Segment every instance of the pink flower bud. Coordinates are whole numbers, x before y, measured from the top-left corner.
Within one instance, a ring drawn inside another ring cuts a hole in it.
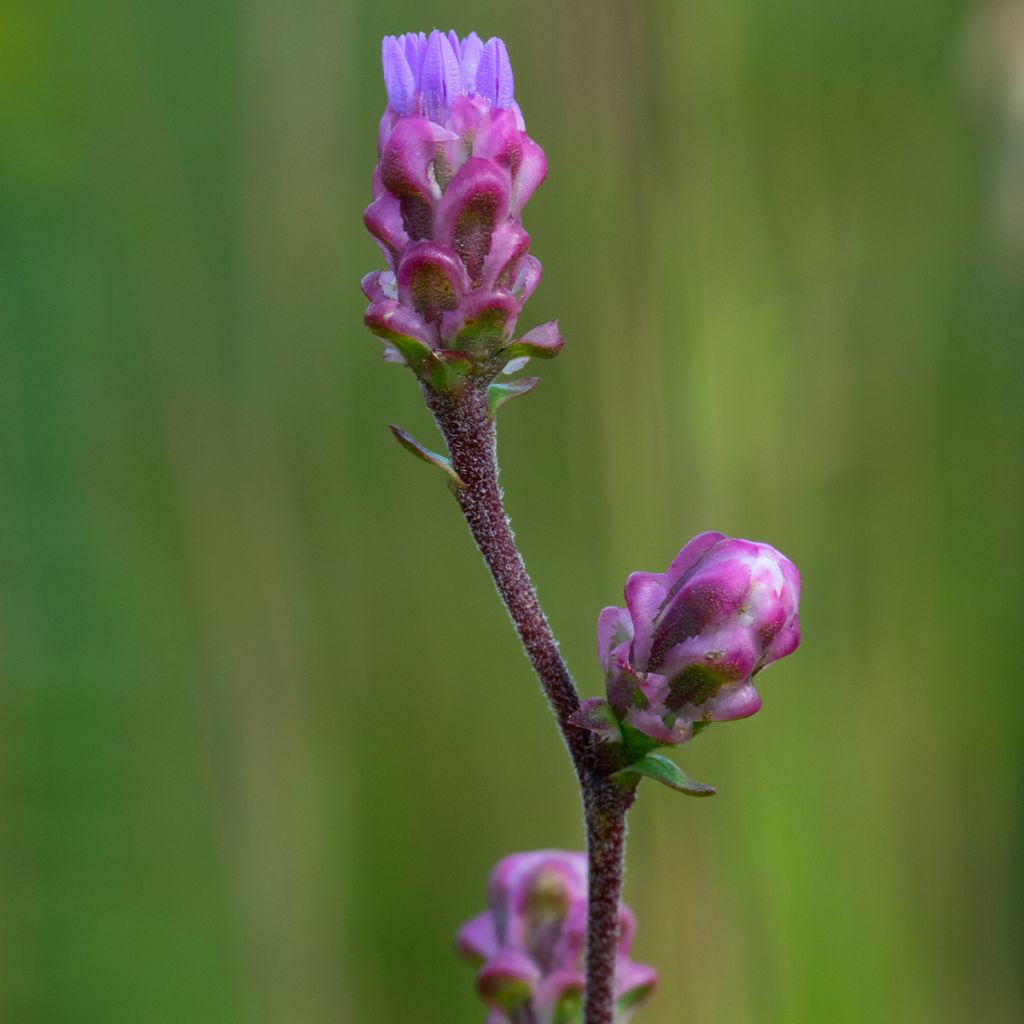
[[[690,739],[695,724],[744,718],[760,709],[761,700],[752,683],[754,676],[772,662],[794,651],[800,643],[799,617],[800,576],[794,564],[769,545],[728,538],[720,533],[703,533],[686,544],[664,574],[632,573],[625,586],[626,608],[605,608],[598,620],[598,649],[607,682],[608,702],[619,721],[665,745]]]

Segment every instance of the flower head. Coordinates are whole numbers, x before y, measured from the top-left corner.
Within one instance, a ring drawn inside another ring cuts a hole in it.
[[[598,648],[607,683],[608,702],[617,720],[663,745],[687,741],[701,723],[739,719],[754,714],[762,704],[752,680],[765,666],[794,651],[800,643],[799,614],[800,576],[794,564],[770,546],[708,532],[691,539],[662,574],[635,572],[628,578],[625,589],[626,607],[604,608],[598,620]]]
[[[385,82],[390,107],[401,116],[422,114],[439,124],[445,124],[451,113],[454,100],[459,95],[477,97],[491,106],[504,109],[513,107],[514,79],[506,47],[503,40],[493,37],[484,44],[475,32],[461,40],[454,31],[444,34],[436,30],[427,37],[423,32],[384,37],[382,51]]]
[[[488,1024],[529,1019],[541,1024],[556,1024],[573,1019],[582,997],[584,985],[583,962],[587,912],[587,859],[583,853],[548,850],[510,855],[498,863],[489,880],[489,909],[465,924],[457,936],[457,949],[464,959],[478,965],[477,991],[492,1010]],[[620,908],[620,934],[616,973],[617,1023],[626,1022],[630,1010],[646,999],[656,986],[657,976],[652,968],[632,962],[628,956],[636,923],[631,912],[624,904]]]
[[[363,219],[382,250],[388,268],[367,275],[362,285],[369,302],[365,324],[386,343],[386,359],[409,365],[422,379],[440,389],[471,373],[491,379],[514,359],[554,356],[563,343],[555,323],[546,324],[513,341],[518,315],[541,277],[541,263],[529,253],[530,239],[521,223],[522,208],[547,174],[543,150],[528,136],[514,93],[512,70],[504,42],[494,37],[483,43],[474,32],[464,39],[435,30],[429,36],[416,32],[383,40],[383,67],[388,103],[380,125],[372,201]]]

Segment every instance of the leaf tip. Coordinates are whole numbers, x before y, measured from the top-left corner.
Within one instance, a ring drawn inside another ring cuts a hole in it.
[[[414,439],[407,431],[395,424],[389,424],[389,429],[397,441],[414,456],[442,471],[448,478],[450,485],[461,490],[466,488],[465,483],[454,469],[449,459],[427,448]]]

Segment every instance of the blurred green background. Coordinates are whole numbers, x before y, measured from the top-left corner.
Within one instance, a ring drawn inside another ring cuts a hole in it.
[[[647,784],[632,818],[627,896],[641,920],[635,955],[662,970],[662,990],[639,1019],[652,1024],[1000,1024],[1024,1017],[1021,611],[1024,414],[1024,15],[1017,1],[619,0],[349,4],[343,0],[35,2],[5,0],[0,5],[0,582],[2,626],[0,1020],[14,1024],[335,1024],[482,1021],[469,970],[449,949],[457,925],[481,908],[487,871],[510,850],[580,845],[579,810],[566,757],[465,528],[440,480],[401,452],[386,430],[389,421],[436,440],[410,375],[380,362],[380,344],[363,330],[359,276],[381,263],[361,224],[384,96],[378,65],[380,35],[440,25],[507,39],[529,128],[550,156],[550,178],[525,212],[546,275],[523,324],[559,317],[568,344],[536,393],[502,412],[503,479],[518,539],[583,692],[598,693],[594,619],[634,568],[660,569],[688,537],[709,527],[777,544],[804,571],[803,650],[763,677],[763,713],[704,735],[679,761],[721,790],[714,801],[689,801]]]

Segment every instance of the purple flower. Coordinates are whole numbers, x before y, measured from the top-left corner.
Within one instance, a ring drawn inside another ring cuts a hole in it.
[[[422,33],[410,33],[398,37],[388,36],[383,38],[382,57],[386,89],[390,106],[399,115],[423,114],[439,124],[445,124],[457,95],[475,96],[498,108],[505,109],[513,107],[514,80],[507,50],[503,41],[493,36],[484,44],[474,32],[461,41],[453,31],[445,34],[435,30],[427,37]]]
[[[384,37],[383,64],[388,105],[381,121],[372,201],[363,220],[384,254],[388,269],[367,274],[362,287],[370,302],[364,321],[387,345],[386,359],[405,363],[433,386],[446,386],[452,377],[437,368],[459,365],[459,371],[491,378],[514,359],[555,356],[563,342],[554,322],[513,340],[519,313],[540,279],[540,262],[529,253],[530,239],[520,222],[523,206],[547,174],[543,150],[528,135],[514,95],[512,70],[504,42],[494,37],[484,43],[473,33],[464,39],[435,30],[428,37],[422,33]]]
[[[800,643],[799,617],[800,576],[795,566],[771,546],[708,532],[695,537],[681,550],[664,574],[633,572],[625,584],[626,607],[604,608],[598,620],[598,651],[606,676],[608,701],[617,721],[665,745],[686,742],[701,723],[739,719],[754,714],[762,704],[752,680],[765,666],[793,652]],[[613,735],[588,703],[589,719],[578,718],[579,725]]]
[[[457,950],[467,960],[479,966],[476,989],[491,1009],[488,1024],[529,1019],[537,1024],[551,1024],[571,1020],[581,1001],[584,987],[583,959],[587,912],[587,859],[583,853],[549,850],[515,854],[502,859],[491,874],[489,885],[489,909],[465,924],[457,936]],[[632,962],[628,957],[636,922],[624,904],[620,909],[620,935],[616,974],[617,1022],[626,1022],[631,1011],[651,994],[658,979],[652,968]]]

